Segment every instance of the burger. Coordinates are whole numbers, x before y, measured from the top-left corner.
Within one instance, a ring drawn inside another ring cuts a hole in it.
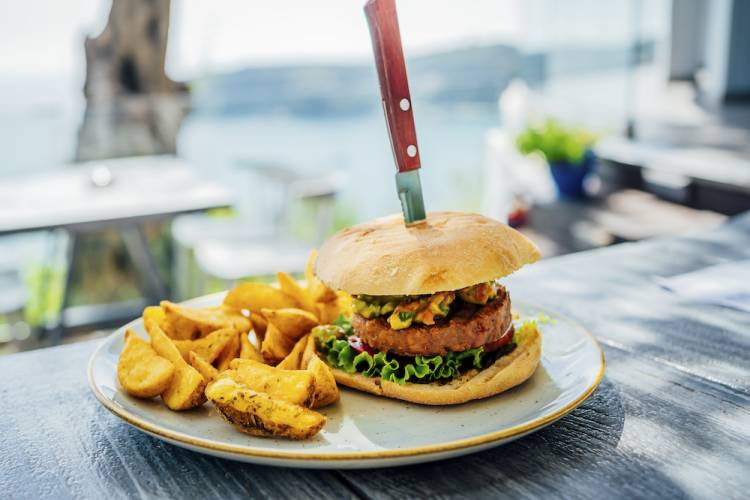
[[[540,361],[541,337],[534,322],[514,323],[509,293],[497,280],[539,259],[539,252],[535,245],[519,232],[497,221],[476,214],[453,212],[432,212],[424,222],[406,227],[400,214],[341,230],[323,244],[315,264],[316,276],[331,288],[347,292],[353,299],[353,315],[349,318],[340,318],[332,325],[315,327],[313,336],[318,352],[331,368],[338,383],[373,394],[429,405],[456,404],[497,394],[522,383],[534,373]]]

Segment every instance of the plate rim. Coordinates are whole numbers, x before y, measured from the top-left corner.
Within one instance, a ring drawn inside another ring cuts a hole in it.
[[[94,364],[101,352],[117,334],[119,330],[131,327],[143,318],[137,318],[120,327],[103,340],[90,356],[87,366],[87,378],[89,386],[97,400],[110,412],[135,428],[154,436],[192,447],[209,451],[254,458],[305,461],[326,461],[341,462],[349,460],[384,460],[452,452],[468,449],[524,435],[546,426],[566,415],[583,403],[599,386],[604,376],[606,364],[604,352],[595,336],[581,324],[565,315],[560,315],[588,337],[599,352],[599,370],[592,384],[571,402],[553,413],[545,415],[526,423],[472,437],[436,444],[400,449],[369,451],[335,452],[326,453],[268,450],[247,446],[223,444],[165,428],[160,425],[147,422],[121,406],[117,405],[100,391],[93,377]],[[519,301],[525,305],[549,312],[554,310],[524,301]],[[183,302],[188,303],[224,293],[220,292],[193,298]]]

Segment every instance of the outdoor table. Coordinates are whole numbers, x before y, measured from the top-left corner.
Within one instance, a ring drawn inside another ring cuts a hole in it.
[[[143,230],[143,225],[148,222],[170,218],[176,215],[229,206],[232,200],[229,191],[219,183],[204,180],[180,160],[169,155],[106,160],[71,166],[33,175],[0,178],[0,236],[25,232],[64,230],[69,236],[66,252],[68,269],[63,299],[62,328],[104,323],[137,315],[143,307],[143,300],[132,306],[125,304],[114,305],[66,307],[73,266],[78,265],[76,240],[79,234],[110,228],[119,232],[138,275],[142,291],[150,303],[168,297],[168,289],[156,266]],[[52,251],[58,251],[53,244]]]
[[[708,233],[687,237],[672,237],[616,246],[542,261],[505,280],[513,296],[574,318],[593,332],[605,350],[607,367],[603,382],[590,399],[561,420],[540,431],[494,449],[456,459],[392,469],[333,471],[295,470],[252,465],[213,458],[164,443],[127,425],[98,404],[87,385],[85,365],[98,342],[87,342],[8,356],[0,361],[0,423],[0,491],[9,498],[104,498],[161,496],[179,498],[304,497],[393,498],[465,497],[662,498],[689,497],[718,498],[746,498],[750,487],[750,315],[746,312],[684,300],[657,285],[653,278],[679,274],[721,262],[750,259],[750,213]]]

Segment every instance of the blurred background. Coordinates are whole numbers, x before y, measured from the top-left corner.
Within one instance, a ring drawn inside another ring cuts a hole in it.
[[[305,2],[301,0],[189,2],[185,0],[82,0],[22,2],[1,1],[0,27],[0,313],[0,354],[103,335],[113,326],[138,316],[145,305],[167,298],[179,300],[226,288],[239,279],[271,280],[276,271],[302,272],[309,250],[338,228],[400,210],[393,180],[395,171],[383,117],[362,1]],[[423,168],[422,179],[428,210],[474,210],[513,224],[537,242],[545,257],[715,226],[750,206],[750,2],[735,0],[474,0],[399,0],[398,7]]]

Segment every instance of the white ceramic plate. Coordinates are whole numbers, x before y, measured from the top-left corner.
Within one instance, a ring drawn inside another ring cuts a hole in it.
[[[519,386],[495,397],[455,406],[437,407],[424,406],[378,397],[342,387],[340,402],[322,410],[328,419],[326,426],[315,438],[305,441],[259,438],[240,433],[218,416],[210,404],[185,412],[171,412],[157,399],[141,400],[130,397],[119,388],[116,379],[116,367],[126,328],[133,328],[146,338],[142,320],[138,319],[115,331],[92,355],[88,369],[89,383],[97,399],[110,411],[131,425],[158,438],[188,449],[225,458],[261,464],[314,468],[366,468],[403,465],[432,461],[471,453],[511,441],[546,426],[562,417],[582,403],[597,387],[604,373],[603,353],[592,335],[577,324],[555,313],[514,301],[514,306],[524,317],[544,313],[554,319],[554,323],[542,325],[542,362],[531,379]],[[224,294],[215,294],[188,301],[187,305],[200,307],[219,304]]]

